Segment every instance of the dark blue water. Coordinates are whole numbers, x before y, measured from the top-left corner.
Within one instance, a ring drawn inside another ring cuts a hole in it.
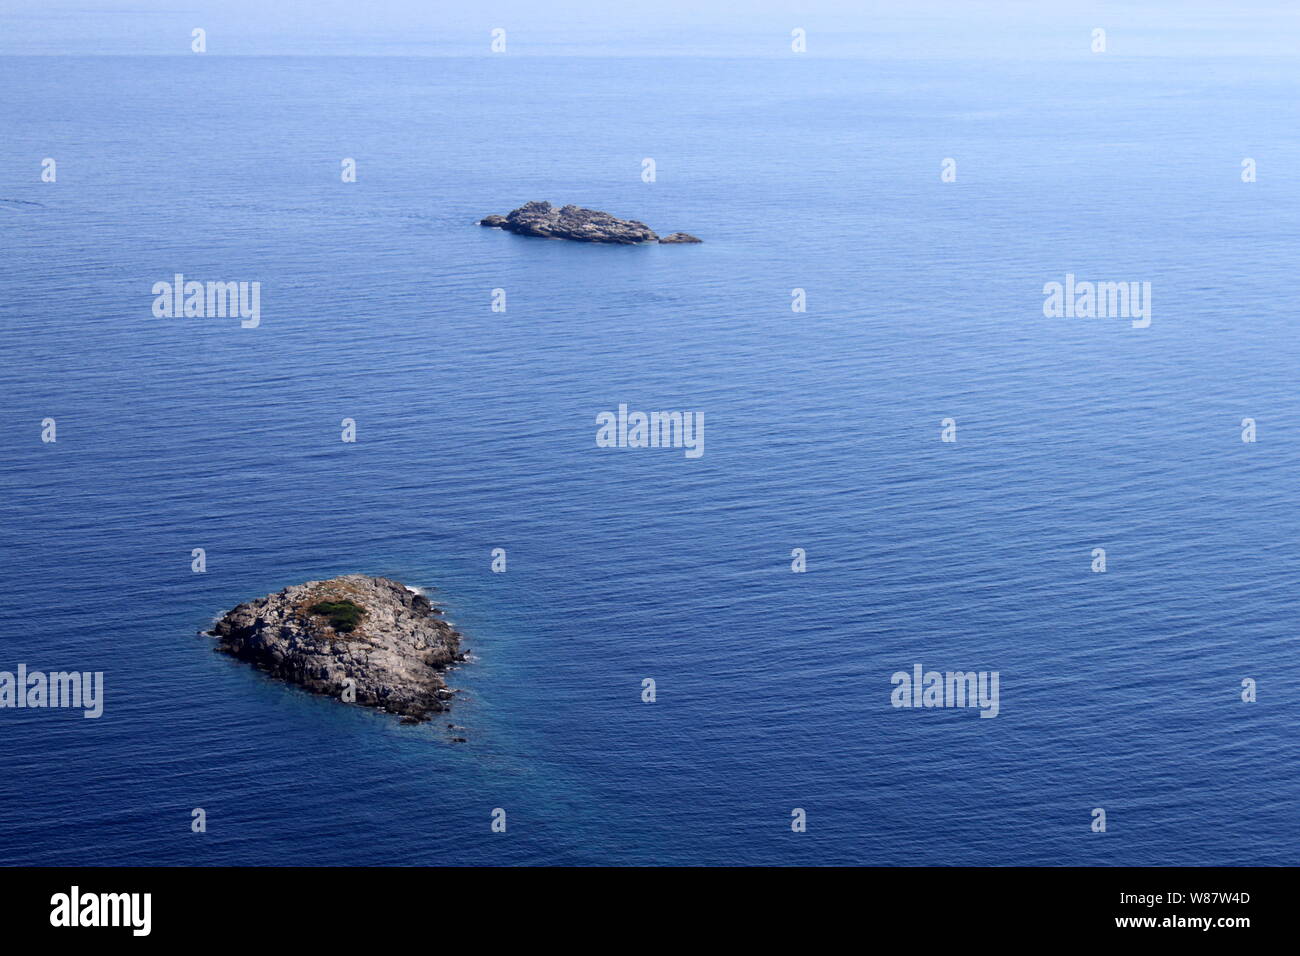
[[[1218,864],[1295,862],[1297,782],[1298,341],[1290,292],[1299,215],[1294,60],[1261,58],[999,60],[471,58],[0,57],[0,320],[4,329],[0,421],[0,668],[103,670],[106,712],[0,710],[0,862],[11,863],[321,864],[648,863]],[[466,693],[450,715],[470,742],[453,745],[444,720],[417,727],[281,686],[218,654],[197,633],[230,606],[287,585],[358,570],[437,590],[476,657],[451,677]],[[472,225],[532,198],[583,204],[705,238],[701,246],[601,247],[526,239]],[[594,415],[619,405],[704,412],[706,453],[596,448]],[[262,282],[260,328],[229,319],[154,319],[151,286],[174,275]],[[1044,317],[1042,286],[1065,276],[1152,282],[1153,323]],[[913,666],[1001,673],[1001,711],[893,709],[890,676]],[[358,182],[339,182],[342,157],[358,160]],[[1259,182],[1241,183],[1240,161],[1257,159]],[[1239,700],[1244,677],[1259,681],[1258,703]],[[58,160],[58,182],[39,182],[45,156]],[[490,573],[495,547],[508,549],[508,573]],[[1094,807],[1107,809],[1108,833],[1089,831]],[[958,181],[940,182],[942,158],[958,160]],[[960,425],[955,445],[938,440],[945,417]],[[339,441],[342,418],[357,420],[357,443]],[[790,572],[794,547],[807,549],[808,573]],[[1258,421],[1258,442],[1240,441],[1242,418]],[[40,441],[43,418],[57,419],[57,444]],[[489,831],[495,807],[508,810],[508,832]],[[508,312],[490,311],[492,289],[507,289]],[[807,290],[808,312],[791,312],[791,289]],[[794,807],[808,811],[807,833],[790,832]],[[206,549],[207,573],[191,572],[191,549]],[[642,158],[657,160],[657,182],[640,181]],[[1107,573],[1089,570],[1095,547],[1107,549]],[[640,701],[644,677],[657,681],[657,702]],[[200,806],[209,832],[189,831]]]

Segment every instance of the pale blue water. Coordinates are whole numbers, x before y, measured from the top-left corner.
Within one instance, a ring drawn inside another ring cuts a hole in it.
[[[0,318],[3,322],[0,666],[105,671],[106,713],[0,710],[0,861],[7,863],[325,864],[642,863],[1145,864],[1294,863],[1297,827],[1297,506],[1300,425],[1293,278],[1298,224],[1294,58],[1001,60],[483,57],[0,57]],[[288,689],[218,655],[195,633],[232,605],[294,582],[363,570],[438,589],[478,660],[452,677],[469,695],[449,715],[471,742]],[[530,199],[575,202],[705,238],[701,246],[610,248],[522,239],[472,224]],[[706,454],[596,449],[594,415],[619,405],[705,412]],[[1001,672],[1001,714],[891,708],[889,676],[914,665]],[[174,275],[262,282],[262,322],[153,318],[151,286]],[[1153,282],[1153,322],[1043,318],[1042,285],[1065,276]],[[958,444],[939,442],[940,419],[959,420]],[[339,182],[340,158],[357,158],[359,182]],[[508,549],[508,573],[489,573],[491,548]],[[807,548],[809,573],[790,573],[791,548]],[[1259,702],[1239,701],[1241,678],[1259,680]],[[1092,808],[1107,808],[1109,833],[1089,832]],[[58,183],[38,181],[44,156],[58,159]],[[1258,183],[1239,181],[1242,157],[1259,161]],[[1089,572],[1093,547],[1108,549],[1108,573]],[[492,808],[508,810],[508,833],[489,832]],[[808,810],[808,833],[790,832],[791,808]],[[358,421],[357,444],[338,441],[343,417]],[[193,807],[207,810],[209,833],[189,832]],[[957,158],[958,182],[940,183],[939,162]],[[1258,443],[1239,440],[1241,418],[1258,420]],[[58,444],[39,441],[44,417],[58,420]],[[658,702],[640,702],[642,678],[656,678]],[[808,313],[790,312],[794,287],[807,289]],[[508,313],[489,311],[496,287],[508,290]],[[658,182],[639,179],[645,156],[658,161]],[[208,553],[206,574],[189,570],[194,547]]]

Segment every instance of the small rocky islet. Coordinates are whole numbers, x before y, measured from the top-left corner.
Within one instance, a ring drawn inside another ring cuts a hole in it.
[[[489,215],[478,221],[481,226],[495,228],[525,236],[596,243],[633,244],[656,242],[663,244],[695,244],[703,241],[682,231],[661,237],[641,221],[621,219],[604,212],[571,205],[556,208],[549,201],[531,201],[505,215]]]
[[[405,722],[420,722],[448,709],[454,694],[444,679],[447,668],[466,659],[460,644],[462,635],[442,618],[443,611],[424,595],[392,579],[350,573],[333,579],[306,582],[237,606],[221,617],[209,634],[218,640],[218,650],[250,663],[274,677],[316,693],[344,699],[349,680],[354,683],[355,703],[402,716]]]

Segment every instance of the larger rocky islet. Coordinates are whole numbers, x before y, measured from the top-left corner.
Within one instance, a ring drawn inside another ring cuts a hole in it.
[[[677,232],[661,237],[642,221],[621,219],[604,212],[571,205],[556,208],[548,201],[531,201],[505,215],[489,215],[479,221],[480,226],[497,228],[520,235],[595,243],[622,244],[626,245],[653,242],[664,244],[694,244],[703,241],[687,233]]]
[[[350,574],[326,580],[311,581],[241,604],[223,615],[211,631],[221,651],[248,662],[275,677],[320,694],[346,699],[350,680],[357,704],[400,715],[408,721],[422,721],[448,708],[454,694],[444,679],[447,667],[466,659],[460,644],[462,635],[441,617],[443,612],[425,596],[389,578]]]

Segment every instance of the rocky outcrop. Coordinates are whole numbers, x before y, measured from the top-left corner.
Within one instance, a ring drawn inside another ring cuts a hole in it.
[[[547,201],[531,201],[504,216],[490,215],[479,221],[482,226],[498,228],[521,235],[599,243],[630,244],[659,241],[682,242],[697,242],[701,241],[677,232],[667,240],[660,240],[656,233],[642,222],[620,219],[604,212],[568,205],[557,209]]]
[[[277,678],[347,701],[348,680],[354,682],[355,702],[418,721],[447,708],[454,693],[447,686],[443,672],[449,665],[465,659],[459,648],[461,635],[439,616],[443,613],[424,596],[391,579],[354,574],[296,585],[236,607],[221,618],[210,634],[218,639],[219,650],[249,662]]]
[[[698,238],[689,234],[681,232],[677,232],[664,237],[659,237],[658,242],[662,244],[693,244],[703,242]]]

